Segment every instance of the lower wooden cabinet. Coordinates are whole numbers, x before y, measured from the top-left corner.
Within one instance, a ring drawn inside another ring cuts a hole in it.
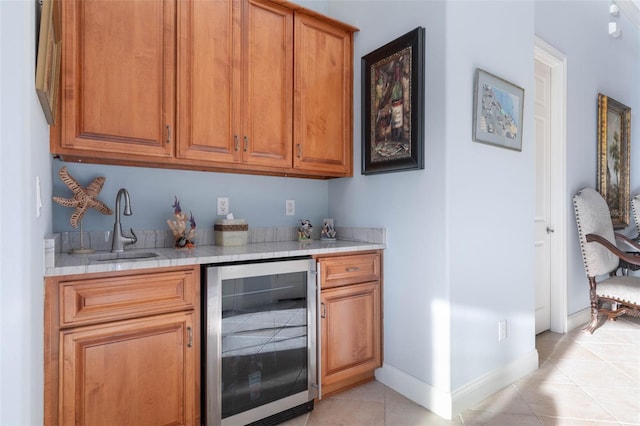
[[[380,267],[381,263],[381,251],[347,256],[328,257],[319,259],[321,297],[320,310],[320,372],[321,394],[324,397],[374,379],[374,370],[382,365],[382,309],[381,296],[382,276]]]
[[[199,381],[199,269],[191,268],[158,269],[153,272],[104,274],[82,277],[54,277],[46,279],[45,302],[45,425],[200,425]],[[74,311],[100,312],[100,315],[89,315],[76,322],[69,320],[69,306],[75,306]],[[160,290],[156,293],[151,290],[156,284]]]

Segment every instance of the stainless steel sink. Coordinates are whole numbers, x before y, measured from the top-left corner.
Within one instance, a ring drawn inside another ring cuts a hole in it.
[[[118,253],[112,253],[98,254],[90,256],[91,260],[100,262],[105,261],[113,261],[134,260],[152,258],[159,256],[154,252],[120,252]]]

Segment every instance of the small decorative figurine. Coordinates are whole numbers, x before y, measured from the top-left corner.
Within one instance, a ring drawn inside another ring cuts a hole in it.
[[[189,218],[183,213],[177,196],[174,196],[175,200],[172,206],[174,209],[174,214],[175,220],[168,219],[166,224],[171,228],[175,241],[175,248],[192,248],[196,246],[194,241],[196,229],[196,223],[191,211]],[[187,229],[187,222],[189,225],[189,229]]]
[[[75,209],[70,218],[70,223],[73,228],[77,228],[80,224],[80,248],[71,249],[71,253],[77,254],[84,253],[94,253],[93,249],[84,247],[82,223],[83,216],[89,208],[93,208],[105,215],[110,215],[113,213],[111,209],[101,201],[96,198],[101,191],[106,177],[96,177],[85,189],[69,174],[66,165],[59,170],[59,176],[62,181],[73,193],[73,198],[53,197],[53,200],[59,204],[66,207],[74,207]]]
[[[311,222],[307,219],[303,219],[305,220],[299,220],[300,224],[298,228],[298,240],[301,241],[307,241],[311,240],[312,226]]]
[[[323,227],[321,233],[321,240],[328,241],[335,241],[336,239],[336,232],[334,228],[333,219],[329,218],[325,218],[324,220]]]

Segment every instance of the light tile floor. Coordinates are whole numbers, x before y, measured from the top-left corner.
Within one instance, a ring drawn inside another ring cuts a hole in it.
[[[549,332],[542,333],[536,339],[540,367],[537,371],[507,387],[451,420],[443,419],[378,382],[369,383],[318,402],[312,412],[283,423],[287,426],[313,426],[318,425],[369,426],[468,425],[515,426],[538,425],[553,426],[640,425],[640,318],[622,317],[617,321],[604,323],[592,335],[582,334],[579,328],[563,335]]]

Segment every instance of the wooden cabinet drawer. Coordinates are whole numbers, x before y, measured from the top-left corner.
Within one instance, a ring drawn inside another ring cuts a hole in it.
[[[350,255],[319,259],[321,279],[322,279],[322,289],[345,285],[371,281],[376,281],[380,279],[380,257],[379,253],[366,253],[368,254]]]
[[[59,320],[60,328],[85,324],[129,318],[145,315],[191,309],[196,308],[198,277],[197,270],[190,269],[167,272],[117,276],[88,279],[64,281],[59,283]]]

